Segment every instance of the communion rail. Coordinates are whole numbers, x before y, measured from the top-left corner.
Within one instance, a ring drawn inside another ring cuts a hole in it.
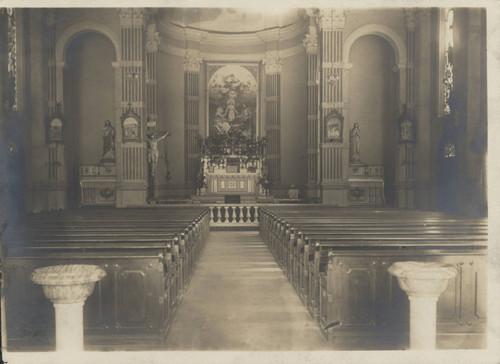
[[[219,204],[214,206],[210,206],[210,225],[217,227],[256,226],[259,224],[259,214],[257,205],[252,205],[240,204],[236,205],[232,204]]]

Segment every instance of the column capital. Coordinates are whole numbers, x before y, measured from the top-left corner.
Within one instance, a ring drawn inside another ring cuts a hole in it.
[[[321,9],[315,13],[316,20],[321,30],[331,30],[344,28],[346,16],[347,14],[347,10],[337,9]]]
[[[416,27],[416,23],[417,11],[415,8],[405,8],[404,11],[405,25],[407,30],[411,32],[415,31]]]
[[[132,27],[130,26],[139,27],[145,25],[146,14],[146,10],[143,8],[120,8],[116,10],[120,19],[120,26],[123,27]]]
[[[304,39],[303,40],[303,45],[306,49],[307,54],[317,54],[318,52],[318,37],[316,33],[309,33],[311,34],[306,34]]]
[[[48,8],[46,14],[46,25],[50,27],[55,25],[57,18],[57,10],[53,8]]]
[[[183,63],[185,72],[198,73],[200,72],[200,67],[203,61],[203,58],[198,57],[191,55],[185,55]]]
[[[278,57],[270,57],[262,60],[262,64],[264,65],[266,75],[267,74],[278,74],[281,72],[282,60]]]
[[[152,23],[147,26],[146,37],[146,51],[150,53],[158,52],[158,48],[161,40],[159,33],[156,28],[156,24]]]

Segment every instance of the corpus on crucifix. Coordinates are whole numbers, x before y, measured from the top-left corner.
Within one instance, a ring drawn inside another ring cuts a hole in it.
[[[151,176],[155,177],[156,171],[156,165],[159,159],[158,142],[171,134],[168,131],[160,133],[156,132],[150,133],[152,134],[147,135],[149,148],[148,151],[148,161],[151,166]]]

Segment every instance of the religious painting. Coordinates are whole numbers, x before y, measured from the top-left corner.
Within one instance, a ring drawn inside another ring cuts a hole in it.
[[[343,130],[344,118],[338,111],[334,110],[325,117],[324,126],[324,142],[342,142],[343,138]]]
[[[48,144],[53,143],[63,143],[63,133],[64,121],[62,115],[61,104],[57,103],[56,110],[54,114],[46,119],[46,138]]]
[[[62,121],[58,116],[50,121],[49,130],[49,142],[51,143],[56,142],[62,142],[63,140],[62,134],[63,130],[63,125]]]
[[[256,127],[258,98],[258,64],[208,64],[207,69],[208,91],[208,132],[210,136],[221,134],[225,134],[231,130],[236,130],[240,131],[242,135],[248,138],[254,138],[257,133]]]
[[[140,141],[140,117],[130,108],[121,116],[122,128],[122,140],[125,142],[129,142],[133,141],[138,142]]]
[[[411,116],[405,110],[398,120],[399,126],[399,143],[413,143],[415,140],[415,133],[414,122]]]

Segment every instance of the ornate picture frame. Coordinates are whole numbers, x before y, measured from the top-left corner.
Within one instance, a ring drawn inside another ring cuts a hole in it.
[[[323,138],[324,142],[343,142],[343,137],[344,117],[335,109],[327,115],[324,119],[323,128]]]
[[[398,119],[399,139],[399,144],[408,143],[414,143],[416,139],[415,130],[416,130],[415,126],[415,122],[413,118],[405,110],[402,114]]]
[[[57,143],[62,145],[64,141],[63,137],[64,127],[65,121],[62,115],[61,109],[61,105],[57,104],[56,110],[54,114],[46,118],[46,138],[47,144]]]
[[[206,86],[207,90],[206,101],[206,136],[225,134],[232,129],[239,129],[243,135],[252,138],[257,138],[261,133],[259,124],[260,116],[260,99],[259,95],[260,81],[260,67],[258,63],[250,62],[208,62],[206,65]]]
[[[122,142],[141,142],[141,117],[130,108],[120,117],[122,128]]]

